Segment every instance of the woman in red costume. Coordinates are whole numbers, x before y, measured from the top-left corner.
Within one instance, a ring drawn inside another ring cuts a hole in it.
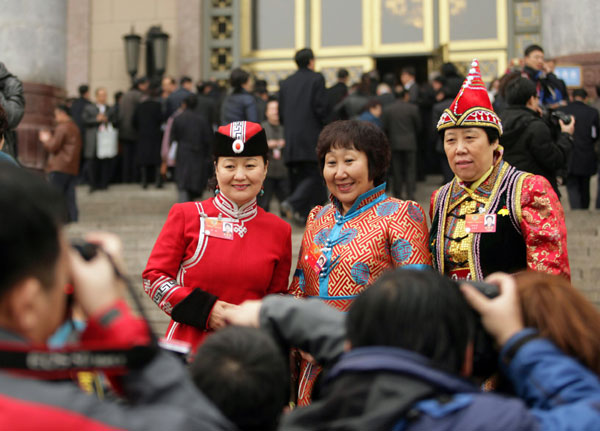
[[[209,332],[224,326],[222,311],[250,299],[259,299],[270,293],[286,293],[291,263],[291,226],[278,217],[259,208],[256,201],[267,172],[267,157],[268,149],[265,132],[258,124],[242,121],[220,127],[217,132],[214,151],[217,186],[215,197],[204,201],[175,204],[172,208],[152,251],[143,274],[144,290],[157,305],[172,318],[165,338],[190,343],[193,351]]]
[[[501,121],[492,108],[480,72],[478,62],[474,60],[468,76],[451,106],[440,117],[437,128],[441,135],[449,164],[455,175],[453,180],[432,194],[430,212],[432,226],[430,232],[430,246],[434,267],[442,273],[456,279],[480,280],[489,274],[498,271],[513,273],[528,268],[570,278],[564,212],[557,195],[544,177],[517,170],[503,160],[499,137],[502,133]]]

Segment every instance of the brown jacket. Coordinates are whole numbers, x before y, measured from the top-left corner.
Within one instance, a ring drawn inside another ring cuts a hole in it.
[[[45,149],[50,153],[46,165],[46,172],[51,172],[55,171],[75,175],[79,173],[80,154],[82,147],[82,143],[79,129],[73,121],[69,121],[58,123],[51,140],[43,144]]]

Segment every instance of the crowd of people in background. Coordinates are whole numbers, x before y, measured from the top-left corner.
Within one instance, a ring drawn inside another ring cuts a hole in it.
[[[297,71],[274,87],[241,68],[232,69],[228,89],[211,80],[194,82],[192,78],[167,76],[155,82],[144,77],[136,79],[129,91],[115,93],[113,106],[109,105],[106,89],[101,87],[91,90],[88,85],[80,85],[78,97],[67,100],[63,107],[78,127],[82,144],[76,156],[60,155],[64,159],[79,157],[76,168],[62,169],[61,174],[77,176],[74,184],[87,183],[90,192],[107,189],[111,182],[140,183],[144,189],[152,183],[159,188],[168,180],[176,181],[179,202],[201,197],[211,176],[212,160],[204,161],[199,173],[186,168],[187,156],[177,155],[179,149],[192,157],[206,158],[213,144],[206,125],[214,132],[218,126],[236,121],[250,121],[264,124],[271,145],[269,179],[260,206],[268,210],[273,196],[279,199],[281,214],[302,226],[311,208],[327,199],[311,145],[302,142],[315,142],[323,126],[337,120],[357,119],[370,122],[383,129],[391,144],[393,155],[387,178],[387,191],[402,199],[414,199],[417,182],[432,174],[442,174],[444,184],[453,177],[436,130],[437,120],[460,90],[463,77],[454,64],[446,62],[424,82],[418,81],[415,66],[405,66],[398,72],[380,76],[376,70],[352,77],[347,69],[341,67],[336,74],[337,82],[327,89],[322,75],[314,71],[314,54],[307,48],[296,55]],[[516,167],[546,177],[557,193],[559,184],[567,184],[571,209],[585,209],[590,207],[590,178],[598,172],[598,110],[582,87],[570,91],[554,73],[555,61],[544,59],[543,47],[532,45],[525,50],[522,62],[488,83],[488,95],[506,130],[501,140],[506,160]],[[19,81],[1,65],[0,80],[4,81],[1,103],[6,111],[9,127],[3,153],[16,159],[15,127],[23,114],[23,96]],[[191,146],[190,139],[180,136],[194,134],[200,122],[202,131]],[[40,133],[40,142],[49,141],[47,130]],[[172,123],[184,111],[186,120]],[[73,197],[70,184],[62,187]]]

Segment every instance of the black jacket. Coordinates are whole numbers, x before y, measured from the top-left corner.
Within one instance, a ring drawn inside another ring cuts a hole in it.
[[[16,139],[16,135],[14,131],[23,117],[25,106],[24,90],[21,81],[7,70],[4,64],[0,62],[0,104],[5,111],[8,124],[8,130],[5,134],[5,143],[3,151],[13,156],[17,156]]]
[[[161,161],[161,155],[162,133],[161,129],[162,121],[162,106],[159,100],[152,98],[148,98],[139,104],[134,112],[133,121],[133,127],[138,131],[137,142],[137,164],[142,165],[160,165]]]
[[[553,141],[550,128],[539,116],[536,112],[523,106],[509,106],[504,111],[501,118],[504,131],[499,143],[504,147],[504,159],[510,164],[520,170],[543,176],[547,179],[558,194],[558,188],[556,176],[559,171],[566,168],[568,159],[572,144],[572,139],[567,133],[562,133]]]
[[[284,148],[284,159],[286,163],[303,162],[317,162],[316,149],[317,140],[328,114],[328,104],[325,87],[325,81],[322,75],[307,68],[302,68],[282,82],[280,89],[279,112],[281,125],[284,125],[286,146]]]
[[[383,127],[389,139],[392,151],[416,151],[418,142],[417,139],[422,127],[421,118],[418,107],[414,104],[399,99],[384,108],[382,116]]]
[[[228,124],[237,121],[244,121],[259,122],[258,110],[257,108],[256,99],[250,93],[243,89],[239,92],[233,93],[226,97],[222,105],[221,112],[221,125]]]
[[[206,186],[208,175],[211,148],[214,135],[210,126],[205,118],[189,110],[184,110],[182,113],[174,118],[170,135],[171,141],[177,141],[177,146],[175,178],[179,189],[192,191],[200,194]]]
[[[348,94],[348,90],[347,85],[342,82],[337,82],[336,84],[326,90],[330,113],[328,117],[326,122],[329,123],[338,120],[343,119],[339,113],[334,109]]]
[[[575,117],[574,143],[568,170],[569,174],[581,176],[591,176],[595,174],[597,170],[597,159],[594,147],[598,139],[598,135],[600,127],[599,113],[595,108],[591,107],[580,101],[575,101],[567,106],[560,108],[560,111]]]

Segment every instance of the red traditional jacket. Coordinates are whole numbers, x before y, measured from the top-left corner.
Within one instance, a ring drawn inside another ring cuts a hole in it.
[[[431,197],[430,216],[432,220],[430,243],[434,267],[444,274],[460,279],[481,279],[494,271],[515,272],[526,268],[571,278],[567,248],[567,234],[563,210],[560,201],[547,180],[543,177],[519,171],[498,157],[492,170],[481,183],[468,187],[456,179],[434,192]],[[465,219],[468,214],[494,214],[496,218],[496,231],[492,233],[474,233],[466,230]]]
[[[205,201],[174,204],[155,244],[143,274],[144,290],[156,304],[172,318],[166,334],[167,339],[179,340],[191,343],[193,351],[206,335],[208,330],[207,323],[213,306],[217,299],[238,305],[246,300],[259,299],[268,294],[287,292],[291,261],[291,228],[288,223],[258,207],[255,199],[239,208],[221,193]],[[233,240],[208,235],[208,223],[219,216],[223,222],[232,223]]]

